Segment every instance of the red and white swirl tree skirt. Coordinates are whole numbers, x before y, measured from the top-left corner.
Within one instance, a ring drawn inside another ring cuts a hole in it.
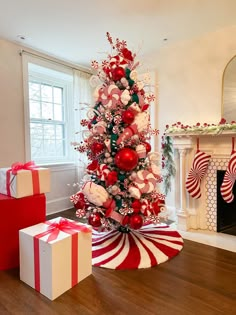
[[[124,233],[117,230],[106,232],[101,232],[93,231],[92,242],[92,265],[111,269],[134,269],[149,268],[165,262],[178,254],[183,247],[183,240],[179,233],[168,226],[163,224],[155,225],[152,224],[144,226],[139,230],[132,230],[128,233]]]

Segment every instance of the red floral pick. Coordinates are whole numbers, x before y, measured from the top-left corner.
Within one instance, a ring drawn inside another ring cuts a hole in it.
[[[90,163],[87,167],[87,168],[89,171],[93,171],[97,170],[98,166],[98,160],[93,160],[92,163]]]
[[[220,120],[219,124],[225,124],[226,123],[226,119],[225,118],[221,118],[221,122]]]
[[[106,32],[106,35],[108,40],[111,45],[113,45],[113,41],[111,36],[109,32]]]
[[[121,49],[121,53],[122,53],[124,58],[130,61],[134,61],[133,60],[132,52],[126,48],[122,48],[124,49]]]
[[[114,185],[118,180],[118,175],[116,171],[113,171],[109,172],[106,178],[106,186]]]

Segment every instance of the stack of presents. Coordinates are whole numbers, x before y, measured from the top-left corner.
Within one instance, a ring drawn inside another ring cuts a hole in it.
[[[91,274],[92,270],[91,262],[92,262],[91,238],[92,234],[90,226],[60,217],[46,221],[46,198],[45,193],[50,192],[50,170],[46,168],[37,167],[32,161],[24,164],[19,163],[15,163],[9,168],[0,168],[0,209],[1,213],[0,228],[0,270],[5,270],[19,267],[21,280],[51,300],[53,300]]]

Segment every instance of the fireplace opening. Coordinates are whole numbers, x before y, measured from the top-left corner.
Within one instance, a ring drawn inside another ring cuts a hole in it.
[[[236,183],[233,188],[233,193],[235,197],[232,203],[226,203],[222,197],[220,192],[220,188],[224,177],[225,171],[221,170],[217,170],[217,232],[220,232],[232,235],[236,235]]]

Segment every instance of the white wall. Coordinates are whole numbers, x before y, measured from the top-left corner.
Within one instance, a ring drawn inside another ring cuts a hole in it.
[[[18,53],[22,47],[4,40],[0,40],[0,141],[0,167],[8,167],[15,161],[25,162],[24,121],[23,83],[21,57]],[[67,166],[59,166],[51,168],[51,192],[46,194],[47,202],[47,214],[71,208],[71,204],[69,197],[74,191],[73,183],[76,183],[76,170],[74,165]]]
[[[178,121],[191,125],[198,122],[203,123],[218,123],[221,118],[222,86],[222,76],[227,63],[236,53],[236,26],[228,28],[194,39],[190,41],[180,42],[174,45],[170,45],[162,49],[159,54],[153,57],[157,66],[158,100],[158,127],[160,130],[160,135],[162,135],[167,124],[172,124]],[[167,204],[174,207],[174,186],[171,193],[167,198]]]

